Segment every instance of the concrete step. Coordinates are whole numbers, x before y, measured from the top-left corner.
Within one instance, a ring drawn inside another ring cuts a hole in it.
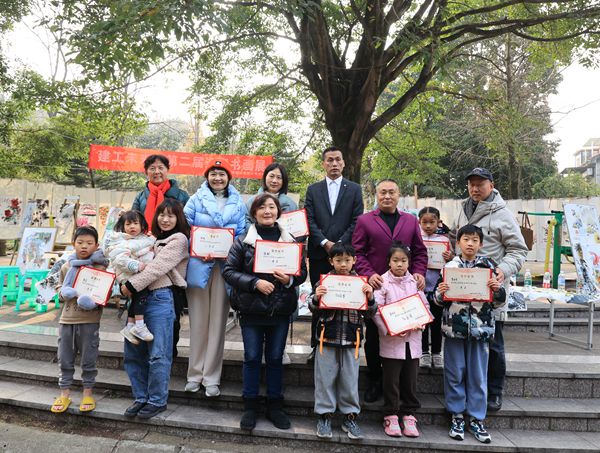
[[[505,322],[504,327],[505,331],[547,332],[549,329],[549,318],[508,318]],[[579,317],[577,318],[555,318],[554,325],[555,333],[563,334],[566,333],[584,333],[588,331],[588,319]],[[600,319],[594,319],[593,326],[594,333],[600,332]]]
[[[80,394],[74,392],[72,405],[66,413],[57,415],[49,413],[49,408],[57,393],[57,389],[37,384],[6,382],[0,380],[0,410],[4,413],[67,425],[78,431],[83,431],[88,427],[111,429],[116,431],[127,430],[149,431],[168,434],[185,438],[202,438],[297,448],[306,451],[316,450],[335,452],[364,451],[374,452],[393,451],[419,451],[442,452],[454,451],[517,452],[600,452],[600,434],[592,432],[570,431],[530,431],[522,429],[489,428],[493,443],[486,445],[481,444],[468,434],[463,442],[454,441],[447,436],[447,426],[420,424],[421,437],[414,439],[403,438],[397,439],[386,437],[378,421],[361,420],[361,427],[366,439],[352,442],[339,428],[340,419],[334,420],[334,437],[324,442],[315,436],[315,417],[292,416],[292,429],[279,431],[261,416],[255,429],[249,434],[239,429],[240,410],[170,403],[167,411],[147,421],[136,419],[127,419],[122,414],[131,403],[131,399],[97,394],[97,410],[84,415],[78,412]]]
[[[582,355],[566,354],[529,354],[507,353],[507,374],[505,392],[506,396],[523,397],[551,396],[562,398],[593,398],[600,397],[600,357],[593,355],[587,351],[580,351]],[[20,358],[50,363],[56,360],[56,336],[0,331],[0,356],[7,358]],[[292,363],[285,367],[284,383],[289,386],[313,386],[313,365],[306,362],[306,354],[297,354],[291,353]],[[105,341],[101,332],[100,352],[98,362],[99,368],[107,370],[123,370],[123,341]],[[241,382],[243,353],[240,345],[231,344],[238,349],[227,349],[224,354],[222,380],[229,382]],[[421,369],[418,384],[419,393],[438,395],[443,394],[443,370],[435,369]],[[180,356],[174,361],[172,372],[173,377],[183,378],[187,375],[188,353],[187,347],[180,347]],[[367,384],[367,374],[362,357],[359,381],[359,388],[364,389]],[[539,342],[539,350],[552,349],[558,344],[544,337]]]
[[[569,398],[549,397],[551,394],[541,381],[537,389],[546,388],[546,393],[538,392],[535,396],[523,397],[506,397],[501,412],[487,414],[490,427],[547,430],[570,430],[600,432],[600,398]],[[57,382],[58,367],[53,363],[9,357],[0,357],[0,380],[25,384],[55,386]],[[170,402],[191,406],[199,406],[242,410],[243,402],[241,397],[242,387],[240,382],[224,381],[221,386],[222,395],[218,398],[207,398],[200,392],[193,394],[184,392],[185,378],[173,377],[170,382]],[[313,413],[314,401],[314,388],[310,385],[287,385],[285,389],[286,406],[291,414],[310,417]],[[128,378],[124,370],[106,369],[100,368],[97,380],[97,392],[126,398],[130,397],[131,391]],[[420,398],[422,406],[417,412],[420,423],[446,426],[448,422],[442,395],[423,394]],[[371,404],[362,403],[362,419],[380,421],[382,400]],[[77,385],[82,385],[77,371],[76,376]]]

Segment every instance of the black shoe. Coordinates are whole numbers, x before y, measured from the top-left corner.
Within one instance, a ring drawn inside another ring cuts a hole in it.
[[[363,397],[364,401],[368,403],[372,403],[378,400],[382,395],[382,385],[380,381],[374,384],[370,384],[368,388],[365,391]]]
[[[167,409],[167,405],[161,406],[157,406],[147,403],[137,414],[138,418],[144,419],[148,419],[153,417],[166,410]]]
[[[288,429],[292,426],[289,418],[283,409],[283,399],[282,398],[269,400],[267,402],[266,418],[271,421],[276,428],[281,429]]]
[[[502,407],[502,396],[498,395],[499,396],[491,396],[488,398],[487,405],[487,410],[491,412],[495,412],[499,411]]]
[[[146,403],[139,402],[135,402],[125,410],[124,415],[127,417],[135,417],[146,404]]]
[[[244,412],[240,421],[240,429],[250,431],[254,429],[256,425],[258,398],[244,398]]]
[[[313,348],[311,352],[307,358],[307,363],[311,363],[314,362],[315,358],[316,351],[316,347],[314,348]]]

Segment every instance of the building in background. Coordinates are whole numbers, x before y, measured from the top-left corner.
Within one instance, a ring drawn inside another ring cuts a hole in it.
[[[589,138],[582,147],[574,152],[575,162],[575,167],[568,167],[561,171],[562,176],[575,172],[581,173],[582,175],[600,185],[600,138]]]

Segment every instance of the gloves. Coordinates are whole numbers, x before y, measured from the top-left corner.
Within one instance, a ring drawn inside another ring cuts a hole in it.
[[[70,287],[65,287],[63,286],[60,291],[60,293],[63,299],[71,299],[77,297],[78,297],[78,293],[74,288]]]
[[[97,306],[96,304],[91,297],[86,295],[81,295],[83,296],[78,297],[77,302],[78,305],[81,309],[86,310],[92,310],[96,308]]]

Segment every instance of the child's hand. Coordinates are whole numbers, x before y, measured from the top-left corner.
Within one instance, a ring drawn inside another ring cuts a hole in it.
[[[443,252],[442,257],[443,255],[444,260],[447,262],[451,261],[454,257],[454,253],[450,250],[446,250],[448,251]]]
[[[491,288],[494,292],[498,291],[500,289],[501,285],[497,278],[495,277],[489,278],[487,286]]]
[[[214,258],[211,254],[206,255],[208,256],[202,257],[201,256],[201,260],[205,262],[211,262],[215,259]]]
[[[439,293],[443,295],[444,294],[449,290],[449,286],[448,283],[444,282],[439,283],[437,290],[438,288]]]
[[[364,284],[362,288],[362,292],[365,294],[368,299],[372,299],[373,297],[373,288],[368,284]]]
[[[285,286],[289,284],[290,282],[290,276],[280,271],[276,270],[275,270],[273,274],[276,279]]]
[[[326,294],[327,292],[327,288],[324,286],[323,285],[319,285],[316,289],[315,291],[315,295],[319,298]]]
[[[274,289],[274,285],[270,282],[262,279],[258,281],[256,285],[256,289],[263,294],[268,295],[272,293]]]
[[[143,263],[141,261],[138,267],[138,272],[142,272],[145,268],[147,266],[146,263]]]

